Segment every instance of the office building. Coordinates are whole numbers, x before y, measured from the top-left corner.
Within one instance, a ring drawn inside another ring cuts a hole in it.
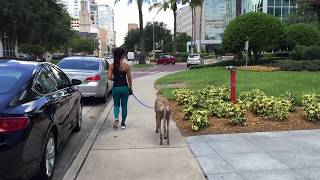
[[[217,48],[222,42],[223,33],[225,28],[226,4],[225,0],[212,0],[208,1],[204,1],[202,19],[202,23],[200,23],[200,17],[201,10],[199,7],[195,8],[193,17],[194,23],[194,28],[192,31],[192,10],[188,5],[178,10],[177,15],[177,32],[184,32],[191,36],[193,31],[194,41],[188,42],[187,47],[188,45],[188,51],[193,51],[192,45],[196,45],[196,48],[199,53],[200,48],[204,49],[209,52]],[[202,25],[202,32],[200,36],[200,24]],[[200,38],[201,40],[201,48],[200,45]]]
[[[81,6],[81,0],[61,0],[61,2],[64,6],[64,7],[67,11],[70,16],[75,18],[79,18],[80,14]]]
[[[139,28],[138,24],[133,23],[129,23],[128,26],[128,32],[134,30],[139,29]]]

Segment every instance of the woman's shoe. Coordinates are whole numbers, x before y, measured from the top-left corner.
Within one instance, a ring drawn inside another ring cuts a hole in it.
[[[125,124],[121,124],[121,129],[125,129],[126,127],[126,125]]]

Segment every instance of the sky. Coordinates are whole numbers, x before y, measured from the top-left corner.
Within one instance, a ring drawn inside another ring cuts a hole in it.
[[[132,4],[127,4],[128,0],[122,0],[118,3],[114,5],[114,0],[96,0],[97,3],[102,4],[107,4],[113,7],[114,7],[114,22],[116,34],[116,46],[120,46],[124,43],[124,38],[128,31],[128,23],[134,23],[139,24],[139,19],[138,8],[134,0]],[[168,29],[173,30],[173,25],[174,23],[172,11],[169,9],[165,12],[163,11],[159,12],[157,16],[156,15],[158,11],[156,9],[149,12],[149,4],[144,4],[143,7],[143,11],[144,25],[148,22],[152,22],[153,17],[155,17],[155,21],[161,21],[168,25]]]

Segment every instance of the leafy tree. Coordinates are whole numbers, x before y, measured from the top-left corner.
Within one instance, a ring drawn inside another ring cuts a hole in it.
[[[155,48],[158,49],[163,49],[163,44],[170,43],[172,44],[172,36],[171,32],[167,27],[167,25],[162,22],[154,22],[154,33],[155,43],[161,45]],[[147,23],[144,29],[144,30],[146,37],[145,36],[146,51],[151,52],[153,48],[153,24],[151,23]],[[172,52],[172,49],[169,51]]]
[[[171,43],[172,45],[172,38],[171,33],[169,29],[167,29],[167,25],[161,22],[154,22],[154,27],[155,43],[160,44],[163,42],[163,44]],[[127,51],[133,51],[136,49],[134,48],[139,48],[139,30],[133,30],[129,32],[128,33],[125,37],[123,46],[126,50]],[[144,31],[145,37],[145,46],[146,52],[148,52],[152,51],[153,47],[153,24],[151,23],[147,23],[143,31]],[[159,47],[159,49],[163,49],[163,45],[162,47]],[[173,49],[169,50],[170,51]]]
[[[140,40],[139,36],[140,34],[139,30],[138,29],[134,29],[134,30],[129,31],[127,35],[125,36],[124,41],[123,47],[127,52],[131,52],[136,50],[135,47],[138,47]]]
[[[258,60],[260,57],[262,52],[266,50],[275,48],[279,46],[283,40],[285,34],[284,27],[278,18],[264,13],[248,13],[238,17],[230,22],[224,33],[223,42],[223,46],[224,50],[239,54],[238,55],[238,58],[244,48],[246,39],[250,41],[250,52],[252,51],[255,59]]]
[[[140,55],[139,64],[145,64],[145,46],[144,41],[143,24],[143,15],[142,11],[143,3],[147,3],[151,1],[147,0],[136,0],[137,6],[138,6],[139,16],[139,21],[140,43]],[[133,2],[133,0],[128,0],[128,4],[132,4]],[[121,0],[115,0],[115,3],[119,2]]]
[[[166,10],[170,8],[172,10],[174,18],[174,25],[173,42],[173,47],[172,52],[173,50],[173,54],[175,57],[177,50],[177,30],[176,32],[177,26],[176,27],[177,7],[179,3],[180,5],[181,0],[166,0],[161,3],[157,2],[159,3],[152,4],[154,5],[149,8],[151,9],[155,8],[159,10],[158,12],[162,10],[166,11]]]
[[[55,48],[58,48],[66,42],[70,33],[70,18],[58,0],[11,0],[9,1],[2,1],[0,8],[0,36],[7,35],[10,39],[17,40],[19,44],[23,44],[25,48],[26,47],[32,47],[28,45],[37,45],[41,46],[44,50],[51,50]]]
[[[177,38],[178,52],[187,52],[187,42],[192,41],[192,37],[190,36],[186,33],[177,33]]]
[[[310,25],[306,24],[300,24],[302,23],[298,24],[291,25],[286,28],[287,38],[287,42],[290,50],[294,49],[296,45],[311,46],[316,45],[320,45],[320,32],[314,27]]]

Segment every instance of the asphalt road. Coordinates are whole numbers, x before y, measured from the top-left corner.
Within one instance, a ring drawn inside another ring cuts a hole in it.
[[[106,104],[96,99],[85,99],[83,103],[83,122],[81,131],[72,134],[64,145],[57,158],[56,166],[52,180],[61,180],[64,176],[76,156],[90,133],[94,127],[100,116],[105,109],[108,103],[113,98],[109,94],[109,100]],[[156,65],[155,67],[146,69],[134,69],[132,73],[134,78],[145,76],[152,74],[164,72],[180,71],[186,69],[186,64],[179,64],[174,65],[168,64],[170,65]]]

